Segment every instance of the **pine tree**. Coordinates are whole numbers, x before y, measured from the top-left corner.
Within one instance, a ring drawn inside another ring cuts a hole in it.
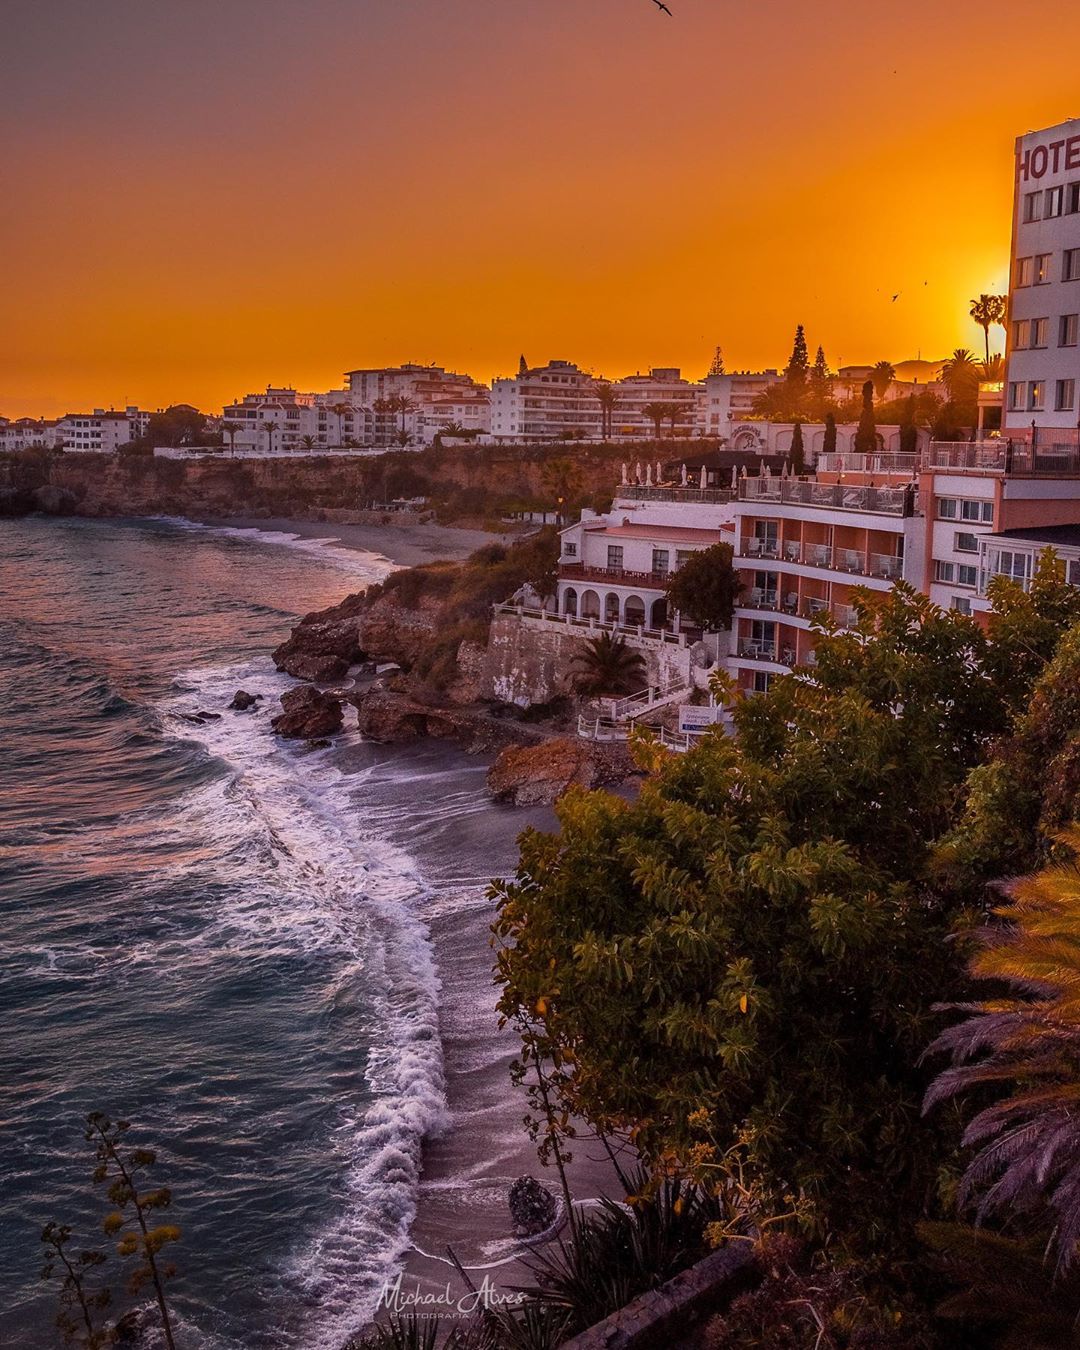
[[[818,346],[811,374],[812,381],[823,385],[827,383],[830,377],[830,373],[822,346]]]
[[[801,476],[805,471],[804,442],[803,444],[802,423],[796,419],[790,449],[789,462],[793,471],[797,476]]]
[[[830,412],[825,415],[825,428],[822,448],[823,454],[835,454],[837,445],[837,429],[834,415]]]
[[[718,344],[715,349],[713,358],[707,373],[710,376],[726,374],[725,370],[721,347]]]
[[[801,390],[805,385],[809,369],[809,363],[808,352],[803,325],[799,324],[796,330],[792,353],[785,371],[786,380],[790,386],[796,387]]]

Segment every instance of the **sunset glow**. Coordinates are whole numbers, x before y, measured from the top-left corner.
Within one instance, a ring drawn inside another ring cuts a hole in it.
[[[1040,9],[1039,42],[1018,42],[1017,12],[994,0],[972,10],[917,1],[901,11],[842,0],[811,8],[785,0],[737,9],[714,0],[679,0],[670,19],[645,0],[426,0],[204,0],[148,5],[142,0],[11,0],[2,19],[4,205],[0,214],[0,413],[57,415],[83,404],[193,402],[210,409],[268,381],[326,390],[351,366],[432,360],[486,378],[559,355],[613,375],[664,363],[699,377],[720,342],[730,368],[783,364],[797,320],[832,363],[941,356],[960,344],[979,348],[980,332],[966,317],[970,296],[1006,287],[1013,142],[1017,133],[1075,115],[1080,8],[1057,0]]]

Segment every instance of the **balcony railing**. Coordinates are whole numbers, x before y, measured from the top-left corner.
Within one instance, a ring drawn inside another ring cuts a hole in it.
[[[645,585],[653,588],[665,589],[671,577],[671,572],[647,571],[636,571],[624,568],[596,566],[579,562],[573,563],[561,562],[559,568],[560,577],[567,580],[591,580],[619,585]]]
[[[964,442],[933,441],[927,455],[926,468],[958,472],[986,472],[1010,474],[1020,477],[1080,477],[1080,434],[1076,429],[1041,428],[1036,430],[1034,444],[1027,440],[999,438]]]
[[[739,558],[781,560],[788,563],[893,580],[901,579],[903,570],[903,559],[897,556],[846,548],[833,548],[820,544],[801,544],[797,541],[788,540],[779,545],[774,541],[764,541],[750,536],[740,542],[738,552]]]
[[[739,485],[739,500],[789,504],[865,513],[907,516],[914,514],[915,494],[911,486],[884,488],[865,486],[850,486],[842,483],[826,484],[813,481],[772,477],[741,478]]]
[[[775,642],[771,642],[760,640],[745,639],[738,642],[738,655],[743,658],[757,660],[776,662],[777,658],[777,648]]]
[[[872,454],[858,454],[845,452],[822,454],[817,457],[816,472],[840,473],[857,472],[892,475],[906,475],[909,479],[916,473],[919,458],[917,454],[903,452],[884,452]]]
[[[631,500],[683,502],[690,503],[722,504],[730,502],[733,498],[733,493],[729,490],[707,488],[703,490],[690,487],[659,485],[635,485],[621,484],[616,491],[617,498]]]

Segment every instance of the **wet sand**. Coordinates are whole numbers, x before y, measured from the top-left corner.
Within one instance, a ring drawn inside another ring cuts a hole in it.
[[[459,561],[487,543],[508,542],[509,538],[482,530],[462,529],[432,523],[416,524],[339,524],[276,518],[239,517],[203,518],[198,523],[214,527],[294,535],[301,539],[327,541],[333,546],[380,555],[401,566],[411,566],[440,560]]]

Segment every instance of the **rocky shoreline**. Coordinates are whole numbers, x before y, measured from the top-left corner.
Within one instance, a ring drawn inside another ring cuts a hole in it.
[[[567,707],[555,706],[536,712],[485,698],[480,676],[486,648],[477,640],[463,637],[453,652],[454,676],[436,696],[417,670],[446,632],[449,620],[443,603],[424,596],[413,608],[377,588],[348,596],[338,605],[306,615],[271,655],[277,668],[302,682],[281,696],[283,711],[272,720],[278,735],[318,743],[343,728],[346,707],[356,708],[356,726],[367,740],[404,745],[427,737],[454,742],[468,753],[496,755],[486,780],[494,800],[517,805],[551,804],[570,786],[592,787],[620,783],[637,771],[625,744],[583,741],[570,733],[575,721]]]

